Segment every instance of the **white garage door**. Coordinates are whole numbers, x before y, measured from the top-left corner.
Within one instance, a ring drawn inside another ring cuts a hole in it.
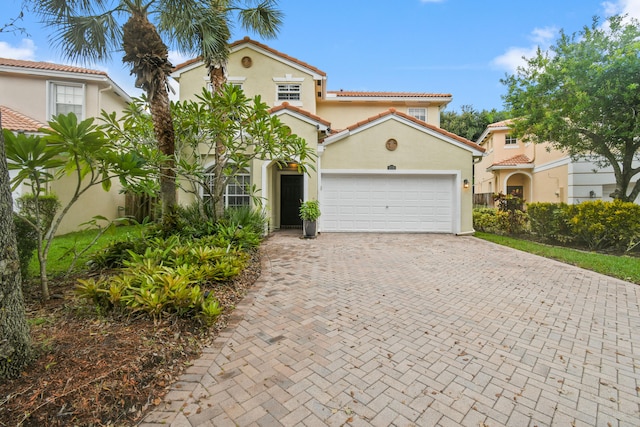
[[[453,232],[454,208],[453,194],[454,184],[454,177],[450,175],[377,175],[349,174],[322,174],[322,188],[321,221],[322,231],[331,232],[368,231],[391,232]]]

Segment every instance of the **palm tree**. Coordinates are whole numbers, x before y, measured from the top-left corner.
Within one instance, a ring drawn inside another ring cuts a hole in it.
[[[165,156],[160,165],[160,182],[163,218],[166,218],[176,202],[175,167],[174,148],[175,144],[174,129],[170,113],[170,104],[168,94],[168,77],[172,67],[168,59],[168,49],[159,34],[156,27],[148,18],[150,13],[161,13],[164,2],[152,0],[145,4],[140,0],[105,1],[101,0],[30,0],[35,10],[43,19],[44,23],[56,29],[52,35],[55,44],[69,60],[88,63],[110,59],[113,52],[124,50],[123,61],[131,66],[131,73],[136,76],[135,85],[145,91],[149,102],[158,148]],[[121,23],[123,17],[129,18],[125,24]]]
[[[160,28],[173,34],[173,38],[181,51],[200,55],[208,71],[213,92],[220,92],[226,82],[226,71],[229,54],[229,44],[232,25],[236,16],[244,30],[250,31],[266,38],[272,38],[276,36],[282,23],[283,13],[277,9],[277,0],[257,0],[254,7],[247,7],[247,1],[242,8],[234,0],[211,0],[207,2],[196,0],[184,0],[174,4],[170,3],[167,7],[172,7],[168,15],[172,17],[169,22],[161,20]],[[214,214],[217,219],[222,216],[224,207],[221,202],[224,191],[224,147],[222,141],[217,141],[214,152],[213,183],[212,198],[217,209]]]
[[[136,86],[145,90],[150,106],[158,147],[165,156],[165,160],[160,167],[162,210],[164,220],[176,202],[175,165],[175,137],[173,124],[171,120],[167,81],[171,69],[167,47],[157,29],[184,52],[201,54],[210,72],[210,78],[214,89],[219,90],[226,81],[225,72],[229,51],[229,41],[233,19],[237,16],[242,28],[253,31],[265,37],[274,37],[282,20],[282,13],[276,9],[277,0],[259,0],[255,7],[241,7],[235,0],[148,0],[146,4],[139,0],[26,0],[31,2],[46,24],[57,29],[52,38],[68,59],[90,62],[110,59],[112,53],[122,47],[125,53],[123,60],[131,65],[131,73],[136,76]],[[148,19],[149,15],[157,17],[156,25]],[[128,21],[122,27],[121,16],[128,17]]]

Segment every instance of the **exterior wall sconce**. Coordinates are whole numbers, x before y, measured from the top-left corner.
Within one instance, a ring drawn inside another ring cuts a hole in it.
[[[594,190],[590,190],[589,195],[590,198],[595,198],[596,196],[596,194]]]
[[[469,181],[468,179],[464,179],[463,184],[463,188],[469,188]]]

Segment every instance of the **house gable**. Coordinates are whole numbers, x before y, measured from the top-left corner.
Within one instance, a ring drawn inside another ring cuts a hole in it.
[[[346,129],[326,138],[323,144],[325,147],[353,135],[360,133],[387,121],[396,121],[434,138],[470,152],[474,156],[482,156],[485,150],[477,144],[459,136],[438,127],[429,124],[394,109],[389,110],[354,124],[350,126]]]

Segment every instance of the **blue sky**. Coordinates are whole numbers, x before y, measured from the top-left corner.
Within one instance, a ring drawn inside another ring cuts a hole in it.
[[[453,94],[453,101],[447,110],[459,110],[462,105],[471,105],[477,109],[503,109],[501,95],[506,91],[500,80],[507,73],[513,73],[523,56],[531,57],[537,46],[546,49],[557,38],[560,29],[573,33],[590,24],[593,16],[605,17],[622,12],[640,19],[640,0],[486,0],[397,0],[393,2],[374,0],[324,0],[318,3],[307,0],[279,0],[280,9],[285,13],[284,24],[277,39],[263,40],[253,34],[247,34],[236,28],[231,41],[248,35],[280,51],[313,65],[326,72],[329,90],[438,92]],[[20,25],[26,28],[30,37],[17,33],[0,33],[0,57],[62,63],[69,63],[53,46],[47,35],[52,31],[39,24],[37,18],[27,13]],[[133,96],[140,93],[133,85],[133,79],[121,61],[121,52],[115,52],[110,63],[80,65],[107,71],[112,79]],[[10,0],[4,4],[3,19],[19,15],[22,0]],[[192,57],[172,51],[171,58],[174,65]]]

